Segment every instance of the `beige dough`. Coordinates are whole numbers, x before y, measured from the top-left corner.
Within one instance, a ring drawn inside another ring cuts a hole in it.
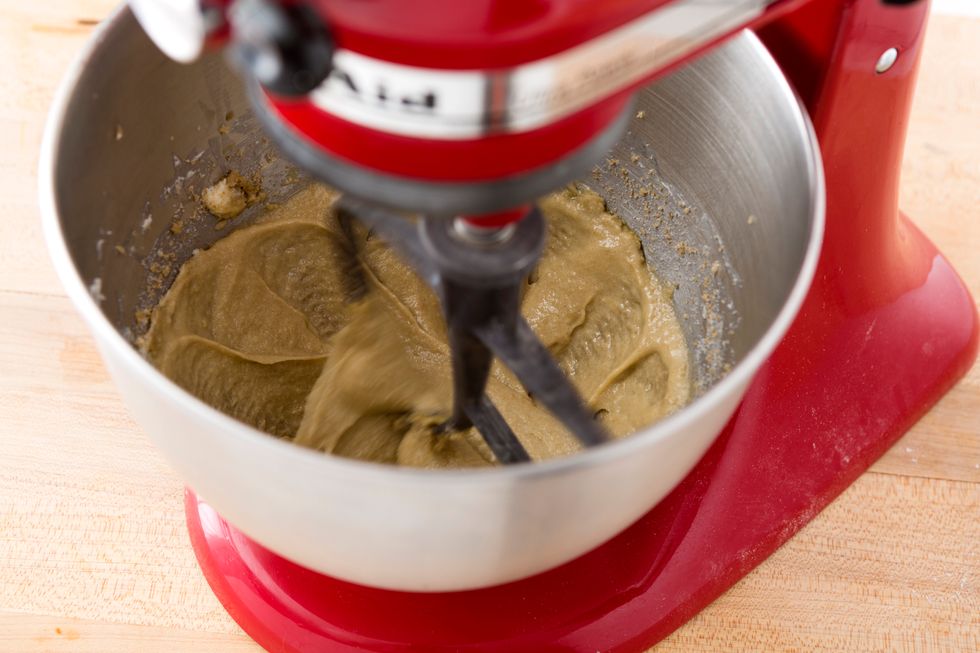
[[[178,384],[211,405],[255,427],[305,446],[344,456],[421,467],[462,467],[495,464],[492,454],[474,430],[437,436],[433,427],[448,418],[451,406],[450,360],[438,299],[402,260],[359,224],[340,224],[332,207],[336,194],[315,185],[303,191],[260,223],[234,232],[188,261],[154,313],[145,351],[152,362]],[[620,219],[606,212],[603,200],[589,189],[571,187],[540,202],[549,227],[544,257],[527,283],[521,311],[598,416],[615,436],[622,437],[680,408],[689,399],[688,351],[670,300],[645,263],[639,241]],[[488,387],[489,394],[535,461],[565,455],[581,448],[551,415],[536,405],[508,370],[495,364]]]
[[[213,215],[221,221],[230,220],[237,216],[248,207],[260,199],[261,195],[256,186],[233,171],[213,185],[207,188],[202,192],[201,201],[204,207]]]

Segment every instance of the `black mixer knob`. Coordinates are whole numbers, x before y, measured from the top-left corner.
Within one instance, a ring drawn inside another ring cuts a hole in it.
[[[307,94],[320,85],[330,72],[333,49],[333,42],[322,18],[305,3],[280,4],[269,0],[239,0],[232,7],[229,15],[237,60],[268,90],[276,95],[299,96]]]

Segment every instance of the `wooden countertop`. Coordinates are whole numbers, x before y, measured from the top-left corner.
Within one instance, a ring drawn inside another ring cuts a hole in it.
[[[57,82],[95,24],[111,10],[113,0],[0,0],[0,551],[0,651],[255,652],[259,650],[225,614],[199,572],[184,529],[181,483],[128,416],[83,326],[55,278],[42,242],[36,198],[36,166],[43,121]],[[783,548],[657,648],[664,651],[780,651],[980,650],[980,367],[972,372],[856,483]],[[980,20],[935,15],[929,28],[903,172],[902,206],[951,259],[977,298],[980,290]]]

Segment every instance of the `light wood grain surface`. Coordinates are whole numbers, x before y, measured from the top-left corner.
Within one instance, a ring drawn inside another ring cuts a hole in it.
[[[42,243],[35,193],[37,155],[44,117],[58,80],[97,22],[112,9],[112,0],[0,0],[0,651],[164,652],[199,651],[226,653],[258,650],[223,611],[199,574],[183,525],[181,483],[131,420],[107,376],[90,339],[57,282]],[[662,651],[978,651],[980,644],[980,374],[977,367],[867,473],[789,543],[659,647]],[[980,20],[936,16],[929,29],[904,166],[903,207],[948,255],[975,294],[980,297],[980,65],[976,54],[980,36]]]

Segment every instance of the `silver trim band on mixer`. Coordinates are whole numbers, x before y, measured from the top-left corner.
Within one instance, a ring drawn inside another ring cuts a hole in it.
[[[321,110],[357,124],[389,133],[445,140],[463,140],[495,133],[514,133],[532,130],[565,117],[642,80],[652,70],[666,66],[716,38],[762,14],[776,0],[678,0],[585,43],[552,56],[501,71],[431,69],[398,64],[342,49],[334,52],[332,73],[308,98]]]
[[[511,208],[517,202],[532,201],[563,185],[588,174],[595,164],[622,136],[634,111],[635,102],[630,101],[618,117],[590,140],[555,163],[542,166],[508,177],[466,182],[430,181],[390,174],[363,166],[332,155],[290,127],[280,119],[256,81],[246,86],[255,115],[286,157],[322,181],[344,190],[348,193],[394,209],[415,211],[433,216],[451,217],[462,214],[479,214]]]

